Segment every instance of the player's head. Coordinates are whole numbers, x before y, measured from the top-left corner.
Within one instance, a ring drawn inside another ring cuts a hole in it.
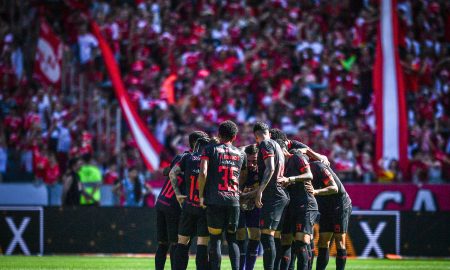
[[[291,155],[288,150],[288,148],[285,140],[281,139],[276,139],[275,141],[279,144],[285,157],[290,157]]]
[[[216,144],[220,143],[220,141],[218,137],[214,136],[210,137],[210,144]]]
[[[203,137],[208,138],[208,134],[202,131],[193,131],[193,132],[189,134],[189,145],[191,149],[194,149],[195,144],[198,139]]]
[[[236,138],[236,136],[238,132],[238,128],[236,124],[232,121],[229,120],[222,122],[219,126],[218,134],[221,141],[222,142],[233,142]]]
[[[205,147],[206,146],[210,143],[210,139],[205,137],[200,137],[196,142],[194,148],[194,152],[196,152],[201,153]]]
[[[280,139],[286,141],[288,140],[286,134],[281,130],[277,128],[273,128],[268,132],[270,132],[270,136],[272,140],[276,140]]]
[[[253,128],[253,132],[257,143],[259,143],[262,141],[270,138],[269,130],[269,126],[265,123],[260,121],[257,121]]]
[[[246,146],[244,151],[245,151],[247,158],[247,166],[250,170],[255,171],[257,168],[257,156],[258,150],[256,145],[255,144],[251,144],[251,145]]]

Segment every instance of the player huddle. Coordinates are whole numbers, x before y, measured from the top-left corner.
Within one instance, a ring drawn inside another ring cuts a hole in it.
[[[305,145],[297,141],[288,140],[283,132],[277,129],[269,129],[266,123],[258,122],[253,127],[256,144],[245,146],[240,149],[232,145],[239,130],[233,121],[225,121],[219,125],[218,138],[210,138],[205,132],[197,131],[190,134],[189,139],[191,150],[175,157],[167,171],[169,177],[163,187],[156,204],[158,244],[154,266],[158,270],[164,269],[167,252],[170,252],[172,269],[185,270],[188,266],[190,241],[192,237],[197,236],[196,267],[199,270],[209,269],[214,270],[221,268],[221,242],[224,233],[228,246],[228,252],[233,270],[253,270],[259,252],[258,248],[262,243],[264,269],[295,269],[295,258],[298,269],[311,269],[314,255],[314,248],[312,239],[314,223],[320,223],[319,252],[315,269],[325,269],[328,263],[330,242],[333,236],[337,246],[336,269],[345,269],[346,258],[345,238],[352,209],[351,201],[340,180],[331,169],[327,158],[313,151]]]

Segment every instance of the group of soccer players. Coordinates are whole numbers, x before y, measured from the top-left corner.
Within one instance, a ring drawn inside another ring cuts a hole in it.
[[[224,234],[228,245],[228,253],[233,270],[253,270],[259,252],[258,248],[262,243],[264,269],[295,269],[295,258],[297,261],[297,269],[312,269],[314,250],[312,238],[314,223],[320,223],[319,250],[316,266],[316,270],[325,269],[328,263],[330,242],[333,236],[337,246],[336,269],[345,269],[346,258],[345,238],[352,209],[351,201],[340,180],[332,170],[326,157],[315,152],[305,145],[297,141],[288,140],[283,132],[277,129],[270,129],[266,123],[257,122],[252,129],[257,143],[239,148],[232,146],[238,132],[237,125],[230,120],[220,123],[218,130],[218,138],[212,138],[202,131],[195,131],[189,135],[190,152],[186,152],[175,157],[170,166],[165,172],[169,176],[160,194],[156,205],[158,244],[155,261],[156,270],[164,269],[167,253],[170,252],[172,270],[186,270],[188,263],[191,237],[197,237],[196,266],[198,270],[221,269],[221,242]]]

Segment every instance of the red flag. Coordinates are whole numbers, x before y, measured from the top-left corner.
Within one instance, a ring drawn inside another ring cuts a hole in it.
[[[404,81],[402,68],[400,64],[400,59],[398,49],[400,42],[399,38],[398,19],[396,8],[396,0],[380,0],[380,20],[378,28],[376,55],[373,75],[376,119],[376,159],[397,159],[403,172],[406,175],[408,164],[407,150],[408,142],[408,131]]]
[[[34,75],[44,83],[54,85],[60,85],[61,81],[62,73],[62,64],[63,44],[59,38],[54,34],[51,28],[45,20],[41,19],[40,32],[37,46],[36,51],[35,63],[34,68]]]

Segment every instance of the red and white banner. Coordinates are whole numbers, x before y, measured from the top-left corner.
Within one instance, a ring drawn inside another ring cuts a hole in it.
[[[58,85],[61,83],[62,71],[62,66],[63,44],[61,40],[54,34],[49,24],[42,18],[40,24],[40,32],[36,50],[36,53],[34,69],[34,75],[40,80],[44,83],[54,85]]]
[[[408,136],[407,116],[405,98],[405,88],[403,78],[403,73],[398,53],[399,37],[398,20],[396,8],[396,0],[380,0],[380,22],[379,22],[375,61],[373,76],[374,86],[376,122],[376,160],[384,159],[395,159],[399,161],[400,167],[405,174],[407,172],[408,162],[407,154]]]
[[[421,185],[409,184],[345,184],[345,188],[351,198],[354,209],[361,210],[389,210],[412,211],[450,211],[450,184],[425,184]]]
[[[131,101],[125,88],[123,82],[119,69],[110,47],[103,37],[97,24],[92,19],[91,26],[94,36],[97,38],[102,55],[116,95],[123,113],[135,140],[145,164],[150,171],[153,171],[159,168],[160,160],[160,153],[163,147],[162,146],[149,131],[144,123],[137,113],[136,109]]]

